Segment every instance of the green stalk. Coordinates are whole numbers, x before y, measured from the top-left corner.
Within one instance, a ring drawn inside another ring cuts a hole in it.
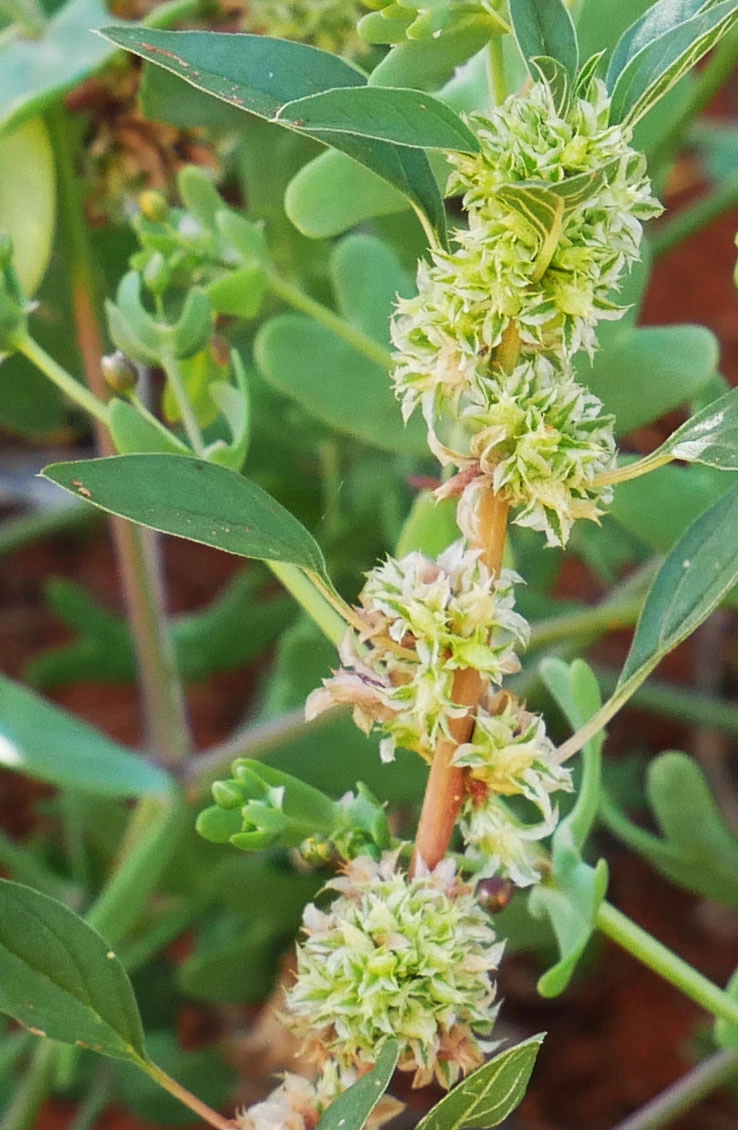
[[[603,902],[597,914],[596,926],[604,934],[649,968],[715,1017],[719,1017],[738,1028],[738,1002],[614,907],[607,902]]]
[[[308,315],[376,364],[390,372],[394,365],[392,354],[379,343],[352,325],[329,308],[318,302],[290,283],[274,273],[267,273],[267,282],[273,293],[297,310]]]
[[[507,87],[502,39],[501,35],[494,35],[489,41],[486,58],[489,87],[493,106],[500,106],[506,99],[508,92]]]
[[[87,1092],[79,1107],[73,1122],[69,1125],[69,1130],[93,1130],[98,1117],[112,1099],[114,1091],[114,1077],[110,1066],[106,1063],[97,1071]]]
[[[723,1051],[715,1054],[700,1064],[654,1099],[643,1106],[631,1116],[620,1122],[612,1130],[656,1130],[671,1125],[674,1120],[689,1110],[719,1087],[733,1080],[738,1072],[738,1053],[731,1051]]]

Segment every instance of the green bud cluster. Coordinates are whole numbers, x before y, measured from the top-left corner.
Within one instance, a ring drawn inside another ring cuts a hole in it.
[[[364,0],[366,6],[376,10],[363,17],[359,25],[359,31],[367,42],[378,44],[400,43],[404,40],[436,39],[473,18],[482,17],[486,22],[489,36],[509,29],[499,10],[504,7],[496,0]]]
[[[394,1037],[400,1041],[399,1069],[414,1072],[414,1086],[423,1086],[435,1077],[446,1088],[483,1061],[485,1043],[478,1038],[489,1033],[494,1023],[494,989],[488,975],[497,968],[502,949],[471,888],[457,878],[452,860],[446,860],[430,873],[420,868],[412,879],[398,869],[396,853],[385,855],[380,862],[362,856],[346,866],[345,874],[326,885],[340,894],[325,911],[309,904],[302,920],[306,938],[298,950],[297,980],[287,995],[290,1023],[305,1038],[307,1050],[321,1067],[332,1061],[339,1070],[372,1065],[384,1041]]]
[[[442,463],[465,469],[464,484],[480,477],[471,493],[491,487],[511,502],[517,522],[545,532],[549,545],[564,545],[576,518],[596,519],[609,495],[596,477],[613,465],[615,450],[611,419],[603,414],[601,402],[576,382],[571,360],[578,351],[595,352],[597,322],[622,316],[610,295],[638,255],[643,221],[661,211],[651,194],[643,157],[629,147],[629,130],[608,123],[609,102],[603,83],[591,76],[574,91],[555,92],[545,80],[535,83],[525,95],[512,95],[501,107],[470,119],[480,141],[480,153],[449,155],[454,168],[449,188],[462,194],[469,227],[456,232],[457,250],[436,252],[418,271],[418,296],[400,302],[391,328],[396,352],[395,388],[406,419],[420,406],[427,424],[430,445]],[[468,498],[462,510],[462,529],[469,534],[468,513],[475,508]]]

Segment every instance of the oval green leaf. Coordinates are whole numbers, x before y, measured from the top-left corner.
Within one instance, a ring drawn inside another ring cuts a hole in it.
[[[169,791],[171,782],[164,770],[149,763],[140,756],[115,743],[98,731],[22,686],[0,675],[0,765],[61,788],[67,787],[101,796],[132,797],[163,794]]]
[[[120,961],[99,934],[63,904],[26,886],[0,879],[0,1008],[35,1034],[66,1043],[86,1047],[101,1054],[142,1064],[147,1061],[142,1025],[132,988]]]
[[[362,1077],[334,1100],[319,1120],[317,1130],[361,1130],[389,1085],[399,1057],[399,1045],[397,1040],[391,1039],[383,1044],[378,1054],[376,1063],[372,1070]]]
[[[619,75],[629,61],[661,35],[696,15],[706,4],[706,0],[658,0],[648,8],[646,12],[623,32],[613,51],[607,71],[606,84],[609,90],[613,89]]]
[[[487,1129],[498,1125],[518,1106],[525,1094],[537,1055],[545,1034],[540,1033],[502,1052],[471,1074],[446,1095],[417,1125],[416,1130],[462,1130],[467,1127]]]
[[[381,86],[365,86],[345,89],[333,89],[288,103],[277,112],[274,120],[310,132],[314,137],[324,133],[341,132],[378,139],[413,148],[433,148],[473,153],[479,152],[479,140],[451,108],[429,95],[412,89],[398,89]]]
[[[43,470],[44,477],[102,509],[156,530],[212,546],[240,556],[291,563],[327,579],[322,551],[310,534],[290,513],[257,485],[227,468],[184,456],[165,454],[132,454],[92,460],[54,464]]]
[[[663,455],[687,462],[696,462],[722,470],[738,470],[738,389],[733,389],[698,412],[676,430],[654,454],[653,458]]]

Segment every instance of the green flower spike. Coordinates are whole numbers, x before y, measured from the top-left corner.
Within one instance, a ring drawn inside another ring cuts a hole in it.
[[[397,868],[397,853],[390,853],[378,863],[364,856],[347,865],[345,874],[327,885],[340,894],[325,912],[311,904],[306,908],[303,925],[307,937],[298,950],[297,982],[287,995],[291,1025],[304,1037],[307,1051],[321,1064],[333,1059],[341,1070],[372,1065],[384,1041],[395,1036],[401,1043],[399,1069],[415,1072],[413,1086],[424,1086],[435,1077],[445,1088],[481,1063],[487,1046],[478,1036],[490,1033],[494,1022],[494,988],[489,976],[496,968],[503,950],[469,886],[458,880],[453,860],[444,860],[432,873],[420,868],[412,879]]]

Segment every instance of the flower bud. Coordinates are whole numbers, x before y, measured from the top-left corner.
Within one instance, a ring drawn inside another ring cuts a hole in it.
[[[101,357],[101,367],[103,378],[106,384],[113,392],[123,395],[130,393],[136,388],[138,381],[138,373],[135,364],[119,350],[114,353]]]
[[[165,197],[159,192],[152,190],[146,190],[139,195],[138,203],[141,214],[147,219],[154,222],[163,222],[168,218],[169,212],[169,205]]]

